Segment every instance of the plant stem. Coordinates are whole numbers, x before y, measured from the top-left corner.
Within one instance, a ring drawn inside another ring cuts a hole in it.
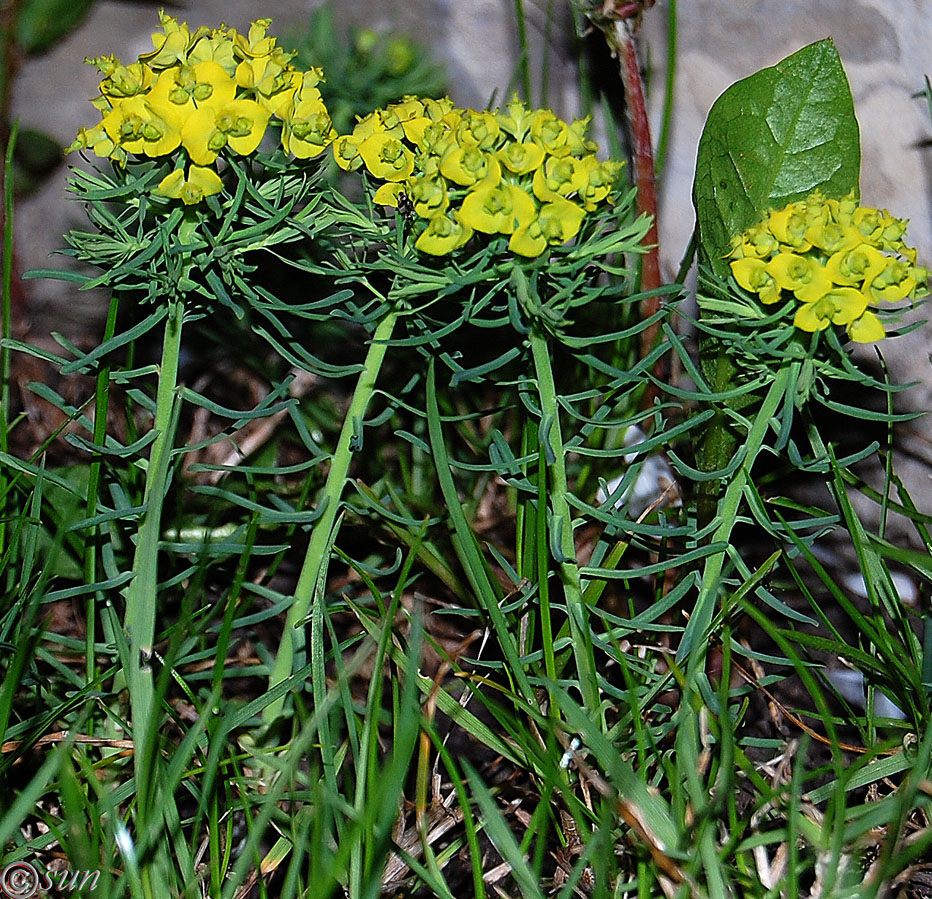
[[[632,157],[637,193],[637,212],[651,217],[651,225],[644,239],[647,250],[642,258],[641,279],[641,291],[649,291],[660,287],[662,283],[659,259],[659,244],[657,222],[657,201],[652,140],[644,90],[637,53],[634,26],[630,21],[619,21],[614,24],[612,48],[620,57],[619,64],[632,145]],[[641,334],[641,349],[642,357],[648,354],[656,341],[659,324],[654,324]],[[652,296],[642,301],[641,316],[644,320],[657,312],[661,301],[660,296]]]
[[[551,364],[549,345],[546,335],[536,325],[531,329],[530,342],[546,435],[540,434],[548,446],[549,497],[552,515],[551,527],[559,530],[559,570],[564,593],[572,638],[575,647],[582,696],[591,713],[601,715],[598,685],[590,630],[582,593],[580,573],[576,555],[572,510],[568,501],[569,492],[565,463],[565,452],[560,425],[559,408]]]
[[[711,542],[728,544],[737,518],[746,485],[753,465],[763,445],[770,422],[783,401],[789,381],[790,366],[786,365],[778,370],[752,424],[742,448],[746,451],[743,461],[735,473],[718,505],[718,525],[711,538]],[[727,549],[723,549],[706,558],[698,596],[677,654],[678,662],[689,656],[689,669],[692,673],[704,661],[706,644]],[[719,426],[725,428],[724,420]]]
[[[17,120],[5,146],[2,186],[2,219],[3,223],[2,242],[3,248],[1,289],[2,293],[2,330],[0,336],[5,341],[12,337],[12,264],[14,233],[13,228],[13,156],[18,128]],[[0,350],[0,451],[7,452],[10,406],[11,355],[9,347],[4,344]],[[6,475],[0,468],[0,550],[6,546]]]
[[[289,612],[269,682],[270,689],[288,678],[295,668],[303,665],[305,638],[301,625],[308,616],[319,580],[324,576],[330,557],[326,551],[336,522],[353,453],[361,450],[363,437],[363,422],[398,315],[397,311],[390,311],[376,328],[332,457],[330,470],[318,501],[318,507],[323,510],[315,524]],[[284,697],[266,707],[263,717],[268,725],[281,716],[284,704]]]
[[[93,442],[99,446],[105,442],[109,405],[109,389],[110,365],[101,365],[96,376]],[[96,655],[95,650],[97,601],[104,599],[102,592],[98,591],[89,596],[85,617],[85,667],[87,684],[92,683],[96,677]],[[84,575],[86,585],[94,584],[97,579],[98,525],[88,529],[84,551]],[[86,517],[91,518],[96,514],[103,459],[98,455],[91,462],[88,483],[86,510]],[[119,300],[118,294],[114,293],[111,298],[102,343],[109,341],[115,333]]]
[[[145,510],[139,528],[133,566],[134,577],[127,590],[124,624],[129,652],[126,676],[130,695],[137,795],[137,812],[140,821],[146,822],[152,800],[149,785],[154,782],[153,765],[157,727],[154,684],[151,666],[157,608],[158,555],[162,510],[169,482],[170,463],[176,420],[176,391],[184,308],[184,300],[174,296],[168,304],[159,374],[154,425],[155,436],[147,468],[144,501]]]

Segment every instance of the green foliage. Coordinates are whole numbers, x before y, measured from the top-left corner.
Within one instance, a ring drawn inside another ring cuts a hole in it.
[[[847,78],[832,40],[823,40],[801,49],[773,67],[762,70],[734,84],[713,104],[699,143],[693,195],[697,212],[701,255],[720,275],[728,274],[724,258],[731,251],[733,238],[760,220],[769,211],[821,189],[827,197],[840,197],[858,191],[860,162],[859,131]]]
[[[15,25],[16,40],[27,54],[36,54],[44,52],[63,38],[83,20],[94,4],[94,0],[25,0],[17,4],[18,10]]]
[[[311,14],[307,27],[282,38],[281,45],[297,52],[296,60],[301,66],[322,66],[327,80],[320,85],[320,90],[337,130],[342,134],[350,132],[357,118],[409,95],[439,97],[446,93],[447,80],[443,67],[431,59],[430,49],[402,35],[379,35],[369,29],[353,28],[347,37],[342,34],[336,24],[332,7],[326,4],[316,8]]]
[[[701,269],[699,334],[728,349],[728,367],[707,374],[675,327],[681,285],[668,286],[658,314],[642,321],[635,268],[647,227],[626,190],[585,218],[578,237],[531,260],[509,255],[507,235],[488,235],[447,256],[421,256],[406,212],[380,209],[365,174],[350,198],[329,187],[319,170],[271,153],[226,160],[227,188],[188,208],[149,193],[170,168],[156,159],[74,173],[71,188],[90,214],[91,228],[69,234],[69,253],[99,272],[64,275],[76,285],[105,285],[114,295],[102,340],[88,352],[61,339],[55,353],[3,337],[5,396],[10,354],[25,352],[84,382],[79,403],[55,380],[29,388],[57,410],[79,464],[63,471],[44,463],[55,434],[24,459],[8,451],[22,424],[3,402],[0,454],[0,599],[2,786],[12,798],[0,823],[5,859],[101,870],[100,897],[388,896],[703,896],[769,899],[776,895],[878,896],[928,850],[932,613],[900,603],[890,566],[932,583],[930,526],[893,471],[896,386],[862,371],[834,331],[812,343],[713,270]],[[729,248],[722,235],[755,205],[752,222],[792,179],[802,134],[788,129],[779,147],[755,130],[761,145],[720,208],[698,186],[723,160],[696,178],[701,235],[709,262]],[[738,96],[770,96],[761,115],[774,121],[789,108],[811,121],[822,83],[844,135],[835,52],[827,43],[801,52]],[[869,598],[857,603],[825,560],[831,536],[849,542]],[[866,678],[865,708],[846,706],[823,671],[829,658],[844,658]],[[697,470],[690,457],[700,429],[726,423],[732,439],[714,470]],[[200,326],[216,356],[186,372],[181,358]],[[783,495],[801,473],[826,487],[821,505]],[[845,153],[839,167],[811,174],[818,185],[857,186]],[[676,357],[690,381],[664,384],[653,373],[662,356]],[[721,480],[729,485],[702,520],[693,492]],[[726,154],[754,149],[732,143],[717,107],[709,126]],[[86,630],[47,624],[45,610],[78,610]],[[911,526],[917,549],[900,546],[886,525],[894,513]],[[904,721],[879,718],[872,698],[882,690],[905,714]],[[828,415],[867,420],[878,430],[862,439]],[[664,340],[642,359],[639,338],[656,322]],[[877,410],[855,410],[839,390],[879,399]],[[228,376],[245,372],[260,389],[251,401]],[[681,487],[665,494],[656,466]],[[854,510],[874,503],[880,525]],[[858,467],[880,458],[879,477]]]

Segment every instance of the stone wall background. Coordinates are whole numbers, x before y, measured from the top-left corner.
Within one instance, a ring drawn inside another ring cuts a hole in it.
[[[678,7],[678,51],[674,117],[667,165],[661,183],[660,231],[665,274],[673,275],[694,226],[690,192],[698,137],[711,104],[731,83],[817,39],[833,36],[848,72],[862,134],[862,198],[911,220],[909,236],[927,264],[932,264],[932,199],[930,173],[932,127],[924,99],[913,98],[932,69],[932,1],[921,0],[680,0]],[[387,0],[378,4],[335,4],[337,20],[409,35],[432,48],[432,55],[447,65],[453,98],[461,104],[484,106],[493,94],[503,98],[514,83],[518,46],[513,0]],[[130,60],[151,47],[149,35],[157,22],[157,5],[101,0],[83,26],[46,56],[26,62],[15,86],[14,111],[24,125],[41,128],[67,145],[79,127],[95,116],[87,100],[96,93],[97,72],[83,63],[84,56],[110,53]],[[550,76],[548,102],[564,117],[579,113],[571,19],[565,0],[525,2],[533,71],[539,72],[546,44],[549,48]],[[80,212],[64,198],[64,168],[39,194],[20,205],[17,220],[19,265],[23,268],[47,266],[47,254],[61,245],[61,232],[80,219]],[[194,25],[220,22],[244,29],[252,17],[271,16],[275,34],[303,25],[319,0],[191,0],[168,11]],[[105,308],[99,296],[76,297],[70,286],[48,282],[28,282],[28,306],[34,333],[83,331]],[[929,355],[930,324],[883,348],[896,380],[922,382],[907,395],[912,408],[932,408],[932,368]],[[662,0],[644,16],[642,58],[649,60],[652,83],[651,107],[656,136],[667,57],[667,0]],[[932,424],[923,421],[906,428],[907,474],[918,501],[930,494],[928,459],[932,459]],[[556,21],[548,29],[547,10]]]

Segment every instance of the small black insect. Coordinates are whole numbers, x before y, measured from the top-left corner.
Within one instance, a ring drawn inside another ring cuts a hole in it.
[[[406,193],[402,192],[399,192],[397,209],[406,220],[411,221],[415,216],[415,211],[413,203]]]

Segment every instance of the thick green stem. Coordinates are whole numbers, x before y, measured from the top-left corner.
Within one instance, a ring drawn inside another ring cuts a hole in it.
[[[318,583],[329,561],[328,548],[337,519],[353,453],[362,445],[363,422],[398,315],[393,310],[379,324],[374,334],[332,457],[330,470],[319,498],[319,505],[323,510],[315,524],[289,612],[269,683],[270,689],[292,675],[294,669],[303,665],[305,639],[302,624],[308,616]],[[281,715],[284,704],[284,697],[266,707],[264,714],[266,723],[271,724]]]
[[[543,419],[547,433],[541,435],[548,445],[549,494],[552,527],[559,530],[559,570],[564,592],[572,639],[575,647],[582,695],[591,712],[596,713],[600,707],[599,694],[591,635],[582,593],[580,573],[576,555],[572,510],[568,500],[569,493],[565,462],[565,450],[562,437],[558,404],[547,337],[536,327],[531,330],[530,341]]]
[[[152,799],[149,788],[153,774],[153,758],[157,728],[153,674],[151,667],[157,608],[158,546],[160,536],[162,508],[167,491],[176,418],[176,388],[185,302],[177,297],[169,301],[159,373],[154,426],[155,437],[147,467],[144,500],[145,509],[139,528],[133,566],[134,577],[127,590],[124,623],[129,654],[126,676],[130,695],[138,812],[142,821],[146,820]]]
[[[783,401],[790,379],[790,367],[786,366],[778,370],[752,424],[743,447],[745,455],[741,465],[735,473],[718,505],[718,525],[711,538],[712,543],[728,544],[737,519],[745,487],[754,463],[763,445],[770,422]],[[723,549],[707,557],[697,599],[677,654],[679,662],[689,656],[691,671],[704,661],[704,648],[712,618],[727,549]]]

